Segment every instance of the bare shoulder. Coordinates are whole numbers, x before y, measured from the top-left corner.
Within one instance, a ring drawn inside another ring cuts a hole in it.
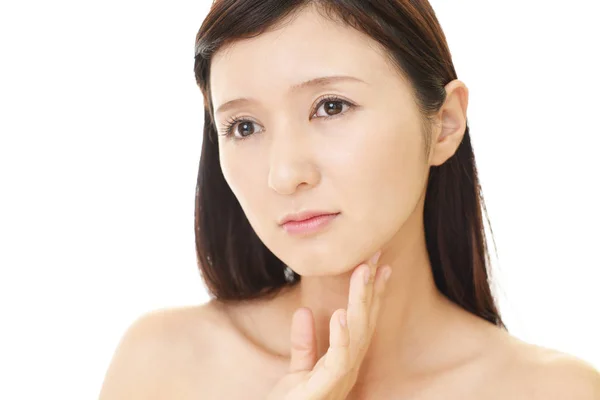
[[[583,360],[568,354],[553,350],[535,346],[532,351],[531,359],[529,362],[532,366],[533,373],[532,384],[537,396],[536,398],[545,399],[600,400],[600,373],[590,364]]]
[[[208,345],[215,342],[210,339],[224,322],[212,302],[203,305],[172,308],[154,310],[138,317],[125,331],[117,347],[105,376],[100,395],[100,400],[108,400],[125,398],[132,399],[145,399],[164,398],[169,382],[173,382],[172,377],[180,382],[188,375],[196,373],[203,364],[197,361],[214,355],[214,346]]]
[[[509,385],[515,389],[514,398],[521,398],[547,400],[600,400],[600,372],[587,362],[574,356],[552,349],[524,342],[512,337],[509,351],[511,355],[507,370],[507,375],[513,384]]]

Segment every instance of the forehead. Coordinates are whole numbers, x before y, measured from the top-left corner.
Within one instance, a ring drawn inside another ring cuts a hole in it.
[[[368,82],[373,83],[391,73],[389,65],[380,46],[368,36],[352,28],[327,19],[311,9],[306,9],[281,28],[263,33],[257,37],[237,41],[219,50],[212,59],[210,82],[213,103],[216,109],[220,104],[238,97],[283,96],[287,94],[290,86],[319,76],[346,75],[354,76]]]

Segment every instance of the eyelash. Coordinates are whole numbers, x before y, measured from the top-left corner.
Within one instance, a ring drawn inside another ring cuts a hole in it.
[[[236,137],[233,133],[233,129],[237,124],[241,122],[245,122],[254,123],[255,121],[249,119],[244,117],[235,117],[230,119],[224,124],[222,124],[222,129],[226,132],[220,135],[229,138],[233,137],[237,141],[247,139],[255,134],[251,134],[247,136],[240,137]],[[331,102],[341,103],[349,106],[349,110],[345,112],[347,112],[356,105],[348,101],[337,96],[328,96],[321,99],[310,115],[314,115],[324,103]],[[338,117],[345,114],[345,113],[341,114],[337,114],[332,116],[320,117],[326,120]]]

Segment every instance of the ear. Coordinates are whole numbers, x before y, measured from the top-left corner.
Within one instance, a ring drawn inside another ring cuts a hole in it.
[[[432,147],[430,154],[430,165],[435,166],[441,165],[454,155],[464,136],[466,128],[466,116],[468,104],[468,89],[464,83],[456,79],[446,85],[446,99],[438,114],[438,123],[432,133],[433,136]]]

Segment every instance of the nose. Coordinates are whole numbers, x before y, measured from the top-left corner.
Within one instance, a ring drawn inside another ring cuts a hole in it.
[[[315,164],[315,160],[310,141],[305,132],[287,130],[287,132],[281,132],[270,136],[271,142],[269,158],[269,169],[268,184],[271,189],[280,194],[285,195],[289,195],[300,189],[313,187],[318,184],[320,177],[320,173],[318,168]]]

